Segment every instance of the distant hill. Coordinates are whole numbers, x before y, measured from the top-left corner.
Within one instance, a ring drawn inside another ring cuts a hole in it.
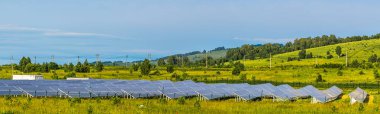
[[[290,52],[274,55],[272,57],[272,65],[273,67],[280,66],[285,66],[289,65],[296,66],[312,66],[316,64],[323,64],[327,63],[338,64],[343,64],[343,66],[346,62],[345,56],[339,57],[338,56],[335,51],[336,47],[338,46],[342,47],[342,54],[345,55],[347,51],[348,57],[348,63],[350,63],[354,60],[358,60],[360,62],[364,61],[368,61],[368,59],[371,55],[375,54],[380,55],[380,39],[374,39],[370,40],[366,40],[353,42],[334,44],[336,45],[330,45],[326,46],[307,49],[306,48],[306,53],[310,53],[310,51],[313,55],[313,58],[297,60],[289,60],[289,58],[297,58],[300,51],[301,50]],[[247,60],[244,62],[247,67],[269,67],[269,58],[265,58],[263,59],[251,60]],[[328,52],[334,57],[330,59],[327,58],[327,52]],[[244,61],[242,60],[238,60],[242,62]]]

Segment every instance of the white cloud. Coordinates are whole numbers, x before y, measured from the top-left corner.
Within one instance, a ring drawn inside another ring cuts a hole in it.
[[[93,33],[79,32],[75,32],[65,31],[57,29],[51,29],[39,28],[29,27],[13,25],[0,25],[0,32],[3,31],[8,31],[25,32],[34,32],[39,33],[44,36],[54,36],[58,37],[62,36],[67,37],[73,37],[90,36],[104,37],[111,38],[122,38],[117,36],[105,34]]]
[[[130,53],[160,53],[158,54],[168,53],[168,51],[160,50],[145,49],[134,49],[130,50],[123,50],[123,52]]]
[[[234,37],[233,40],[243,41],[252,42],[267,43],[284,43],[289,41],[293,41],[295,39],[289,38],[252,38],[238,37]]]

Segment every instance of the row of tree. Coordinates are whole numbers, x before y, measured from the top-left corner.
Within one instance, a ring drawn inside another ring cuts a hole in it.
[[[318,47],[340,43],[350,42],[357,41],[373,39],[378,39],[380,38],[380,34],[375,34],[377,35],[367,36],[354,36],[343,38],[338,38],[334,35],[327,35],[319,36],[312,38],[313,37],[295,39],[293,42],[287,42],[285,45],[277,43],[271,43],[260,45],[242,45],[241,47],[229,49],[227,52],[226,57],[229,60],[233,60],[250,59],[252,60],[258,58],[268,58],[270,54],[276,54],[289,52],[293,51],[306,49],[311,48]],[[339,56],[341,55],[341,49],[340,51],[336,51]]]
[[[53,62],[48,62],[50,63],[45,62],[41,64],[37,63],[32,63],[30,57],[22,57],[19,63],[16,67],[16,69],[26,73],[31,72],[49,72],[53,70],[63,69],[66,72],[76,72],[85,73],[90,72],[91,67],[93,67],[95,71],[102,71],[104,68],[104,66],[102,62],[96,62],[96,64],[94,65],[90,65],[86,59],[83,64],[80,62],[78,62],[75,66],[71,63],[67,64],[59,65],[57,63]]]

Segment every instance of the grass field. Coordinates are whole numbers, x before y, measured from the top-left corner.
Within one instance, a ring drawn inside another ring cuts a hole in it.
[[[324,104],[311,104],[309,99],[298,100],[294,102],[274,102],[270,99],[265,99],[261,101],[257,101],[237,102],[232,99],[219,101],[200,101],[199,105],[195,105],[196,98],[189,98],[185,100],[184,104],[179,104],[177,100],[170,100],[166,101],[157,99],[126,99],[122,98],[118,99],[111,98],[107,99],[76,99],[74,100],[62,98],[37,98],[15,97],[0,97],[0,113],[32,113],[36,114],[47,113],[70,113],[74,114],[99,113],[145,113],[166,114],[170,113],[174,114],[181,113],[186,113],[190,114],[199,113],[259,113],[261,114],[266,113],[270,114],[277,113],[275,114],[284,113],[297,113],[301,114],[310,113],[365,113],[379,113],[380,95],[374,95],[370,97],[369,103],[364,104],[361,110],[359,104],[349,105],[349,99],[346,95],[336,101]],[[344,92],[349,92],[349,89]],[[370,94],[374,92],[370,92]]]

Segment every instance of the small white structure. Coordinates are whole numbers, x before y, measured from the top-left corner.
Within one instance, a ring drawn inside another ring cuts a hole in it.
[[[90,80],[90,78],[68,78],[65,80]]]
[[[350,100],[350,104],[353,104],[357,102],[361,103],[365,103],[364,102],[368,97],[367,98],[368,94],[368,93],[360,88],[359,87],[357,88],[349,94]]]
[[[13,75],[13,78],[11,79],[16,80],[43,80],[43,76],[41,75]]]

